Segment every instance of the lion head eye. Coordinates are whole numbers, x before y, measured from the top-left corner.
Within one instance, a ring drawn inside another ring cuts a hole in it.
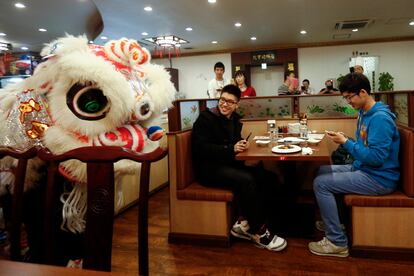
[[[92,85],[84,85],[77,83],[71,87],[67,95],[67,105],[72,112],[79,118],[85,120],[99,120],[105,117],[110,108],[110,104],[107,98],[103,93],[102,90]]]

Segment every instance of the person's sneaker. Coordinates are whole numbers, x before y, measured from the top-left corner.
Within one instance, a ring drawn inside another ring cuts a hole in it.
[[[317,220],[316,222],[315,220],[315,225],[316,229],[322,232],[325,232],[325,225],[323,221],[321,220]],[[341,224],[341,228],[344,232],[345,230],[345,225],[343,224]]]
[[[324,256],[347,257],[349,256],[348,246],[343,247],[335,245],[325,237],[320,241],[316,242],[310,242],[308,245],[310,251],[314,254]]]
[[[284,239],[274,234],[271,234],[266,228],[266,230],[263,234],[259,235],[259,234],[255,235],[252,239],[256,244],[259,248],[263,248],[267,249],[271,251],[280,251],[287,247],[287,241]]]
[[[243,220],[241,221],[236,221],[231,230],[231,234],[236,237],[239,238],[249,240],[251,240],[252,236],[248,231],[250,228],[250,227],[247,220]]]

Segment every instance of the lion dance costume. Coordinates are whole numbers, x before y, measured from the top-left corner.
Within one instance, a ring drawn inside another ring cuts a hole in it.
[[[41,54],[45,60],[36,69],[33,76],[18,84],[0,90],[0,145],[23,149],[38,146],[46,147],[57,155],[83,146],[120,146],[139,153],[148,153],[159,147],[158,139],[163,135],[161,127],[152,124],[154,118],[164,110],[170,107],[176,92],[168,74],[163,67],[150,63],[150,54],[135,41],[123,38],[115,41],[110,41],[103,46],[88,44],[86,37],[76,37],[68,35],[46,45]],[[76,160],[61,163],[60,172],[73,183],[73,190],[60,196],[63,203],[63,219],[62,228],[75,233],[83,232],[85,224],[84,218],[86,201],[86,165]],[[8,157],[0,160],[0,194],[10,191],[14,180],[12,170],[17,164],[17,160]],[[41,176],[42,161],[35,159],[29,162],[25,185],[25,190],[29,189],[37,184]],[[122,159],[115,164],[116,179],[122,174],[134,172],[140,164]]]

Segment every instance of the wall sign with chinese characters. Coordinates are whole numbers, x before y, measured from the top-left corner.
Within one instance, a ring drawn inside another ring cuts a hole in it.
[[[276,62],[276,52],[274,51],[261,51],[259,52],[252,52],[252,57],[251,55],[252,60],[252,64],[272,63],[274,63]]]

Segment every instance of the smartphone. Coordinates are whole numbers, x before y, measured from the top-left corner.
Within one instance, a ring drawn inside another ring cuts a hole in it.
[[[350,67],[349,69],[350,73],[354,73],[355,70],[354,67]]]
[[[301,86],[301,90],[304,91],[305,90],[305,86]]]
[[[247,141],[248,141],[252,134],[252,132],[248,133],[250,134],[244,139]]]
[[[325,130],[325,133],[328,135],[332,136],[336,135],[336,132],[335,131]]]

